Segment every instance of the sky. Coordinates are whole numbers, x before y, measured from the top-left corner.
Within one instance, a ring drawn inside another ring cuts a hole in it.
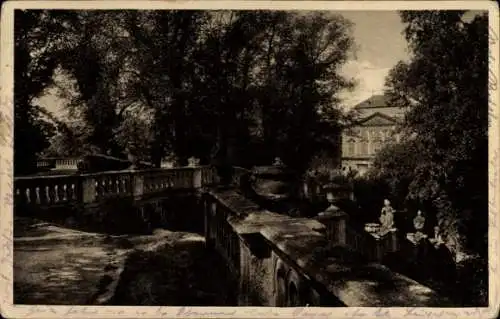
[[[356,57],[348,61],[342,69],[342,73],[347,76],[353,78],[357,81],[357,85],[354,91],[345,93],[341,95],[347,107],[351,107],[358,103],[363,101],[372,95],[382,93],[386,76],[391,68],[401,60],[407,60],[409,56],[407,49],[407,43],[403,36],[404,25],[396,11],[380,11],[376,12],[360,11],[345,11],[340,14],[354,23],[353,32],[353,36],[357,46]]]
[[[353,35],[357,48],[356,53],[356,57],[352,57],[343,67],[341,71],[345,76],[356,79],[357,84],[356,88],[350,92],[342,92],[341,97],[344,101],[344,105],[349,108],[366,99],[372,95],[381,93],[384,85],[385,78],[389,71],[397,62],[408,58],[407,48],[407,44],[402,33],[404,28],[396,11],[379,11],[375,12],[361,11],[344,11],[342,12],[337,12],[354,23],[353,30]],[[46,95],[41,97],[37,103],[57,115],[62,115],[64,101],[59,99],[49,91]]]

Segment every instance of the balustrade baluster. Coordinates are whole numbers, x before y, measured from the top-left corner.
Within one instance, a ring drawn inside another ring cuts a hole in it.
[[[59,185],[59,197],[60,201],[65,201],[66,199],[66,194],[65,196],[66,188],[66,184],[64,183],[65,184]]]
[[[31,199],[30,194],[31,193],[29,188],[26,188],[25,194],[26,196],[26,201],[27,203],[31,203]]]
[[[69,191],[69,200],[74,201],[72,200],[76,200],[76,193],[75,186],[75,182],[73,182],[70,184]]]
[[[100,184],[98,177],[97,176],[94,183],[95,187],[95,193],[96,197],[99,197],[101,195],[101,191]]]
[[[54,198],[56,203],[58,203],[60,201],[59,194],[59,187],[56,183],[56,185],[54,185],[54,194],[55,194]]]
[[[23,203],[24,201],[21,195],[21,192],[19,188],[16,188],[15,193],[15,200],[16,198],[15,202]]]
[[[44,188],[44,192],[45,194],[44,199],[44,203],[46,204],[50,204],[51,202],[51,195],[49,185],[45,185]]]
[[[40,194],[40,187],[37,186],[35,189],[36,197],[36,204],[40,204],[41,203]]]
[[[112,181],[112,177],[109,177],[109,176],[105,179],[106,183],[106,190],[107,194],[113,194]]]
[[[100,182],[101,183],[101,187],[102,195],[103,196],[107,195],[106,182],[105,178],[102,178]]]
[[[31,186],[30,189],[30,203],[35,204],[36,202],[36,194],[35,187]]]
[[[103,183],[104,193],[107,197],[110,193],[109,184],[109,177],[107,177],[105,176],[102,181]]]

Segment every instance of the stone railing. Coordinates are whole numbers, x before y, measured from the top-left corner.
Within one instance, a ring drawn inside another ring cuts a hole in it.
[[[236,233],[233,229],[228,221],[228,218],[231,214],[230,209],[226,206],[218,204],[213,201],[205,201],[205,216],[206,218],[205,229],[207,240],[214,244],[214,247],[225,260],[233,277],[238,278],[240,274],[240,254],[239,239]]]
[[[77,170],[78,168],[78,162],[81,160],[77,158],[64,158],[62,159],[57,159],[55,162],[55,169],[60,170]]]
[[[358,231],[349,225],[348,220],[348,216],[345,212],[339,211],[326,213],[325,215],[316,217],[316,219],[326,226],[326,236],[330,243],[345,245],[365,256],[369,260],[378,262],[382,261],[386,254],[397,251],[398,247],[396,232],[390,232],[382,236],[377,236],[364,231]]]
[[[448,300],[436,294],[433,290],[366,258],[355,252],[348,246],[350,240],[348,236],[330,233],[327,229],[338,231],[343,229],[342,218],[336,218],[337,224],[327,226],[316,220],[304,218],[296,218],[274,213],[261,208],[238,192],[230,189],[213,189],[204,195],[203,202],[205,209],[205,229],[207,244],[214,246],[225,258],[239,286],[238,300],[240,306],[347,306],[370,307],[398,306],[429,307],[448,304]],[[336,240],[344,243],[334,243],[326,236],[336,236]]]
[[[78,163],[82,160],[79,158],[42,158],[37,161],[37,168],[42,169],[48,169],[52,168],[58,170],[77,170],[78,168]]]
[[[15,204],[25,204],[46,205],[65,204],[75,202],[82,201],[82,184],[79,176],[71,175],[61,175],[59,176],[16,177],[14,180],[14,190]]]
[[[37,161],[37,168],[40,169],[49,169],[53,167],[53,164],[51,160],[43,159]]]
[[[66,175],[23,177],[14,177],[14,183],[15,205],[23,204],[47,206],[60,204],[77,203],[87,204],[103,199],[117,197],[129,197],[140,198],[144,196],[154,195],[164,191],[175,189],[195,189],[216,183],[214,170],[210,167],[200,166],[169,169],[132,170],[112,171],[98,173]]]

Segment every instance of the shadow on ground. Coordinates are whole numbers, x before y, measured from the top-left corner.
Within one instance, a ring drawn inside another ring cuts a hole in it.
[[[14,261],[14,304],[86,305],[108,304],[125,305],[232,305],[231,295],[226,280],[225,267],[218,255],[205,249],[204,239],[200,234],[162,230],[155,230],[152,235],[136,236],[127,235],[115,236],[74,230],[27,218],[15,218]]]

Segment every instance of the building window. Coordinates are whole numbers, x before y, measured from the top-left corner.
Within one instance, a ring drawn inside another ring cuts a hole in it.
[[[368,153],[369,135],[368,131],[364,130],[365,131],[362,131],[360,143],[360,152],[359,150],[360,155],[367,155]]]
[[[354,139],[350,139],[348,143],[348,155],[352,155],[351,156],[355,154],[355,143]]]
[[[367,155],[368,153],[368,140],[363,138],[361,142],[361,147],[360,154],[363,155]]]
[[[380,136],[382,141],[385,141],[388,137],[388,131],[386,130],[382,130],[384,131],[380,131]]]

